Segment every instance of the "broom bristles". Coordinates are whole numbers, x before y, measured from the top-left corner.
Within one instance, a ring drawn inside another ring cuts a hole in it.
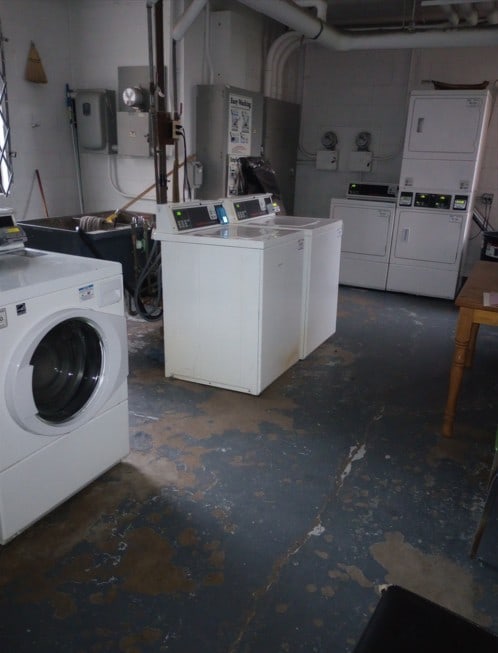
[[[25,76],[26,80],[37,83],[47,83],[47,78],[38,52],[33,42],[31,42],[26,65]]]

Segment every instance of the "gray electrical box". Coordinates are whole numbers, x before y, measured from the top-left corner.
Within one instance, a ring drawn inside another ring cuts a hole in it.
[[[228,85],[199,85],[197,89],[196,110],[196,149],[197,159],[203,164],[203,182],[196,196],[203,199],[212,199],[237,194],[235,186],[238,170],[238,157],[260,156],[262,151],[263,131],[263,95]]]
[[[116,103],[115,92],[111,90],[95,89],[77,90],[75,100],[76,119],[79,149],[83,151],[98,153],[112,153],[116,151],[117,138],[116,123]]]
[[[151,102],[149,84],[150,71],[148,66],[124,66],[118,68],[118,110],[117,119],[118,153],[125,156],[149,157],[153,155],[154,145],[151,138],[152,129],[149,111]],[[167,71],[165,67],[164,72],[165,84],[167,79]]]

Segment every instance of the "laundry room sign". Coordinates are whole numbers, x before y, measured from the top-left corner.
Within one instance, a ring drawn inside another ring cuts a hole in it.
[[[228,151],[229,155],[245,156],[249,156],[251,151],[251,134],[253,105],[252,98],[245,96],[230,94],[229,99],[229,127],[228,132],[229,136]]]

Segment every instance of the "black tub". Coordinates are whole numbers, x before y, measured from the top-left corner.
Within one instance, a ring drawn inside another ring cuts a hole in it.
[[[44,218],[19,222],[27,236],[26,246],[32,248],[114,261],[122,263],[124,283],[129,290],[135,288],[138,273],[143,267],[151,244],[150,236],[153,219],[153,214],[139,214],[127,212],[119,212],[113,227],[110,225],[103,229],[85,232],[78,229],[82,215]],[[90,214],[95,216],[105,218],[112,214],[113,210]]]

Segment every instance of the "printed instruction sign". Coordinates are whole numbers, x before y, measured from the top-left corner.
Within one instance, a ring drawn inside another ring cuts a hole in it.
[[[229,131],[228,154],[239,156],[249,156],[251,151],[251,132],[253,105],[251,97],[229,94]]]

